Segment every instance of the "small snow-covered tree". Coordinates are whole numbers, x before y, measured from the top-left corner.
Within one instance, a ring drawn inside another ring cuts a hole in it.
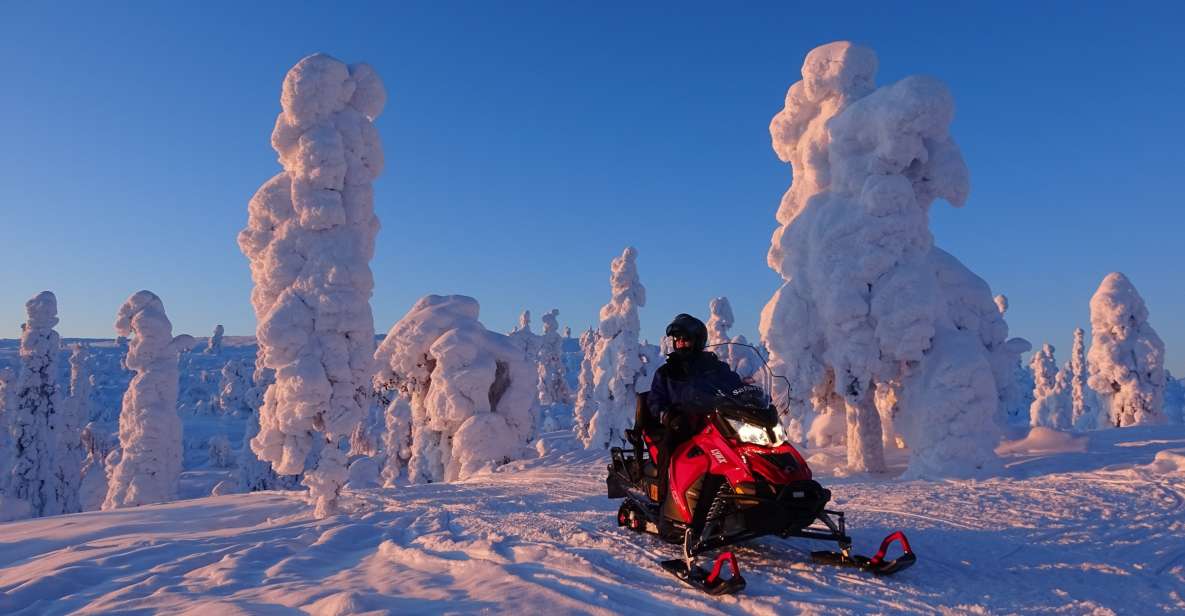
[[[131,336],[126,364],[135,374],[124,397],[119,422],[120,455],[108,478],[108,492],[102,508],[106,510],[172,501],[177,499],[182,460],[182,437],[177,405],[179,385],[179,355],[193,346],[194,339],[188,335],[173,336],[171,323],[160,298],[150,291],[142,290],[128,298],[118,311],[115,328],[120,335]]]
[[[624,440],[624,429],[632,427],[634,415],[636,391],[648,391],[653,374],[643,362],[639,337],[640,325],[638,309],[644,306],[646,301],[645,289],[639,279],[636,264],[637,251],[632,247],[627,247],[620,256],[613,259],[611,266],[611,300],[601,309],[595,347],[591,355],[592,385],[590,398],[577,397],[575,411],[577,435],[586,448],[608,448]]]
[[[725,297],[716,297],[709,301],[709,318],[707,324],[708,336],[707,345],[721,345],[731,341],[729,331],[734,322],[734,315],[729,300]],[[715,349],[716,354],[723,360],[727,362],[728,346]]]
[[[224,332],[224,326],[221,324],[217,324],[204,352],[207,354],[219,355],[222,351],[222,347]]]
[[[571,393],[568,389],[566,371],[563,358],[563,341],[558,330],[558,309],[553,309],[543,315],[544,330],[540,340],[538,359],[539,389],[539,401],[541,405],[571,404]]]
[[[943,83],[915,75],[881,88],[874,86],[877,58],[871,50],[841,41],[813,49],[804,60],[802,79],[788,90],[785,107],[769,125],[774,148],[782,160],[793,165],[794,179],[779,208],[768,261],[785,282],[763,310],[760,329],[775,373],[789,377],[790,435],[802,439],[811,414],[810,402],[838,394],[845,402],[849,469],[860,471],[883,471],[883,429],[876,403],[878,387],[897,387],[898,429],[910,449],[909,476],[972,474],[995,460],[1000,395],[994,374],[1007,358],[1007,328],[987,284],[950,255],[936,248],[928,223],[929,207],[938,197],[960,207],[969,193],[968,171],[949,131],[954,103]]]
[[[386,484],[393,485],[405,469],[410,483],[462,480],[485,468],[496,466],[526,455],[526,445],[534,436],[537,411],[537,372],[534,362],[528,362],[507,336],[488,331],[479,321],[479,304],[474,298],[458,295],[431,295],[421,298],[403,318],[393,326],[374,354],[379,370],[375,378],[393,394],[388,408],[387,460],[382,473]]]
[[[1175,379],[1170,372],[1166,369],[1166,384],[1164,408],[1167,421],[1174,424],[1185,424],[1185,383],[1180,379]]]
[[[276,383],[267,390],[260,414],[260,432],[251,441],[252,450],[281,474],[300,474],[317,438],[324,444],[316,469],[303,474],[319,518],[334,513],[341,488],[348,480],[346,442],[370,402],[374,346],[374,323],[369,301],[374,286],[370,265],[379,223],[374,211],[372,183],[383,168],[383,152],[374,122],[386,103],[386,92],[377,74],[366,64],[347,65],[320,53],[300,60],[286,75],[272,141],[284,170],[265,183],[250,201],[247,227],[239,234],[239,246],[250,262],[253,281],[252,301],[258,321],[257,338],[265,366],[276,370]]]
[[[1071,412],[1068,385],[1065,373],[1058,370],[1054,354],[1054,347],[1045,343],[1040,350],[1034,353],[1031,359],[1031,367],[1035,379],[1034,400],[1030,408],[1030,425],[1058,429],[1065,429],[1071,426]]]
[[[70,384],[69,397],[62,406],[61,412],[55,415],[52,428],[57,441],[55,467],[66,503],[65,512],[78,512],[82,510],[79,494],[82,478],[82,468],[86,454],[82,438],[82,432],[90,417],[91,377],[88,366],[89,354],[81,344],[74,344],[69,358],[70,372]]]
[[[228,438],[223,434],[218,434],[209,438],[207,442],[207,459],[210,466],[216,468],[228,468],[232,466],[234,462],[232,451]]]
[[[12,470],[15,460],[15,448],[12,438],[12,420],[15,410],[14,396],[16,387],[16,372],[7,367],[0,367],[0,522],[12,520],[26,515],[27,504],[11,495]]]
[[[1092,343],[1089,353],[1089,384],[1101,400],[1100,428],[1104,425],[1119,427],[1163,422],[1162,408],[1165,385],[1164,360],[1164,344],[1148,321],[1148,310],[1143,299],[1127,277],[1115,271],[1105,277],[1090,302],[1092,334]]]
[[[1005,424],[1013,425],[1028,424],[1033,398],[1034,385],[1031,381],[1031,374],[1022,364],[1020,356],[1032,349],[1032,345],[1024,338],[1012,338],[1005,344],[1005,352],[993,366],[996,370],[996,378],[1001,400],[1001,409]],[[1001,293],[993,298],[999,313],[1003,318],[1009,307],[1008,298]]]
[[[220,372],[220,379],[218,387],[218,405],[223,414],[239,417],[245,416],[252,411],[248,398],[251,388],[251,384],[248,375],[248,366],[240,360],[230,360],[225,363]]]
[[[108,431],[106,426],[93,421],[85,426],[82,432],[82,441],[86,454],[82,469],[82,480],[79,492],[79,498],[82,511],[93,511],[101,509],[108,490],[106,460],[112,451],[118,448],[119,442],[117,436]]]
[[[541,342],[539,336],[533,333],[531,326],[531,314],[529,310],[525,310],[521,313],[518,325],[512,330],[508,336],[512,344],[521,350],[525,361],[533,364],[537,362],[538,355]]]
[[[60,443],[53,430],[59,425],[58,414],[65,412],[60,386],[57,382],[60,338],[54,327],[58,324],[56,296],[45,290],[26,302],[28,319],[23,327],[20,346],[21,363],[16,382],[14,411],[10,420],[15,449],[10,488],[12,497],[26,502],[33,517],[77,512],[77,484],[70,486],[63,485],[57,464]],[[75,493],[66,494],[68,489]]]
[[[574,427],[579,434],[579,426],[587,425],[596,411],[597,404],[593,396],[595,387],[594,366],[594,359],[598,336],[597,331],[591,328],[583,332],[579,340],[579,345],[581,357],[580,369],[578,373],[578,386],[574,396]]]
[[[1088,373],[1084,340],[1084,329],[1075,327],[1073,338],[1073,344],[1068,376],[1071,400],[1071,426],[1080,430],[1096,429],[1098,417],[1098,399],[1088,385]]]

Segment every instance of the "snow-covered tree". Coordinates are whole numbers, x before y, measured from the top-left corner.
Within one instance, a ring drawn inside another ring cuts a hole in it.
[[[639,280],[636,264],[637,250],[628,246],[619,257],[613,259],[611,266],[611,299],[601,310],[595,346],[591,351],[591,392],[588,398],[577,396],[575,413],[577,435],[586,448],[607,448],[623,441],[624,430],[633,426],[636,392],[648,391],[655,367],[648,367],[643,359],[643,350],[639,342],[640,323],[638,309],[644,306],[646,300],[645,289]]]
[[[117,436],[108,431],[104,425],[92,421],[83,428],[82,441],[86,456],[82,468],[82,480],[79,492],[79,499],[82,511],[93,511],[101,509],[108,490],[106,460],[112,451],[118,448],[119,442]]]
[[[1031,378],[1031,374],[1022,364],[1021,355],[1031,350],[1033,346],[1024,338],[1012,338],[1006,342],[1006,353],[998,357],[998,361],[993,363],[996,373],[997,386],[1000,393],[1001,407],[1005,424],[1014,425],[1028,424],[1030,419],[1030,411],[1033,401],[1034,384]],[[1001,316],[1005,315],[1009,307],[1009,300],[1004,294],[994,296],[994,301]]]
[[[245,416],[252,411],[248,398],[251,388],[251,384],[248,375],[248,366],[240,360],[230,360],[225,363],[220,372],[220,379],[218,387],[218,405],[222,413],[239,417]]]
[[[538,355],[539,401],[543,406],[558,404],[566,405],[571,403],[571,395],[567,383],[566,370],[563,359],[563,341],[558,330],[558,309],[553,309],[543,315],[544,330],[541,337]]]
[[[533,333],[531,326],[531,314],[529,310],[524,310],[520,316],[518,324],[509,334],[509,338],[512,344],[521,350],[525,361],[534,364],[537,360],[541,342],[539,336]]]
[[[731,341],[729,331],[734,322],[734,315],[729,300],[725,297],[716,297],[709,301],[709,318],[707,323],[708,337],[707,342],[708,346],[725,344]],[[727,361],[728,346],[713,349],[722,360]]]
[[[1072,352],[1068,368],[1068,377],[1071,400],[1071,426],[1079,430],[1096,429],[1098,418],[1098,399],[1088,385],[1088,373],[1084,340],[1084,329],[1075,327],[1074,334]]]
[[[221,324],[217,324],[204,352],[207,354],[219,355],[222,351],[222,347],[224,332],[224,326]]]
[[[207,442],[207,460],[209,465],[214,468],[228,468],[232,466],[234,462],[234,458],[228,438],[223,434],[218,434],[209,438]]]
[[[58,414],[65,412],[61,389],[57,381],[60,338],[54,328],[58,322],[56,296],[45,290],[26,302],[28,319],[23,327],[20,346],[21,365],[17,377],[13,412],[10,421],[15,450],[10,482],[11,497],[27,503],[30,515],[37,517],[77,511],[77,484],[70,486],[63,485],[57,464],[60,443],[53,430],[59,425]]]
[[[380,223],[374,213],[372,184],[383,166],[383,151],[373,122],[387,102],[381,80],[367,64],[347,65],[321,53],[303,59],[286,74],[272,141],[284,170],[263,185],[251,200],[247,227],[239,234],[239,246],[250,261],[253,281],[252,301],[258,321],[257,338],[265,366],[276,370],[276,383],[267,390],[260,414],[260,431],[250,443],[255,452],[281,474],[300,474],[317,438],[325,443],[317,467],[303,476],[320,518],[332,513],[347,476],[345,442],[370,402],[375,330],[369,301],[374,283],[369,265]]]
[[[374,355],[379,368],[375,379],[393,394],[388,409],[387,461],[383,473],[384,482],[392,485],[406,468],[408,481],[415,483],[457,480],[526,455],[528,442],[534,437],[537,411],[537,371],[534,362],[527,362],[508,336],[488,331],[479,321],[479,303],[472,297],[431,295],[421,298],[403,318],[393,326]]]
[[[578,376],[578,385],[574,397],[574,427],[578,430],[580,425],[586,425],[596,411],[596,403],[592,396],[595,389],[594,366],[594,357],[597,344],[598,332],[591,328],[582,333],[579,342],[581,361]],[[587,416],[581,415],[583,411]]]
[[[160,298],[150,291],[142,290],[128,298],[118,311],[115,328],[120,335],[131,336],[126,364],[135,374],[124,397],[119,422],[120,453],[118,463],[110,469],[107,495],[102,507],[105,510],[171,501],[177,499],[182,461],[181,424],[177,408],[179,384],[179,355],[193,346],[195,340],[188,335],[173,336],[171,323]]]
[[[1064,371],[1059,371],[1054,355],[1055,351],[1054,347],[1045,343],[1040,350],[1034,353],[1031,359],[1031,368],[1035,379],[1034,400],[1030,408],[1030,425],[1058,429],[1065,429],[1071,426],[1072,415],[1071,402],[1068,389],[1069,385]]]
[[[848,464],[852,470],[883,471],[883,430],[875,400],[878,387],[899,383],[897,428],[910,448],[909,476],[969,474],[994,461],[998,430],[994,422],[1000,406],[995,370],[1006,359],[1007,329],[987,285],[950,255],[934,247],[928,216],[931,203],[938,197],[960,207],[969,192],[968,172],[949,130],[954,104],[945,86],[932,78],[912,76],[880,89],[873,84],[878,62],[873,51],[842,41],[818,47],[807,55],[800,81],[789,88],[784,109],[770,123],[774,151],[793,167],[794,180],[782,200],[768,260],[785,282],[762,312],[761,331],[775,372],[789,377],[790,433],[802,439],[812,400],[840,394],[846,407]]]
[[[89,354],[82,344],[74,344],[69,358],[70,372],[70,383],[69,396],[52,421],[52,430],[57,440],[55,466],[65,500],[65,512],[78,512],[82,510],[79,494],[82,478],[82,469],[86,454],[82,438],[82,432],[90,417],[91,376],[88,365]]]
[[[16,371],[3,366],[0,370],[0,522],[26,517],[28,513],[28,505],[11,494],[12,470],[15,460],[15,447],[12,438],[12,420],[15,410]]]
[[[1106,276],[1090,300],[1092,343],[1089,353],[1089,385],[1101,399],[1100,427],[1105,425],[1119,427],[1163,422],[1163,400],[1165,385],[1164,358],[1164,344],[1148,321],[1149,313],[1144,301],[1128,278],[1120,272],[1114,272]]]
[[[1170,423],[1177,424],[1185,424],[1185,381],[1173,378],[1170,372],[1166,369],[1166,386],[1164,400],[1164,409],[1166,418]]]

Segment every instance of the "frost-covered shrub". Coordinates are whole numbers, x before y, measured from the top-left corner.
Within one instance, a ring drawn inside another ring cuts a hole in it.
[[[118,464],[111,468],[107,495],[102,507],[105,510],[171,501],[177,498],[182,459],[181,424],[177,409],[179,381],[178,356],[193,345],[193,338],[187,334],[173,337],[171,323],[160,298],[150,291],[142,290],[129,297],[118,311],[115,328],[120,335],[132,336],[126,360],[127,367],[136,373],[124,397],[119,423],[120,454]]]
[[[558,331],[558,309],[553,309],[543,315],[544,330],[541,336],[538,354],[539,398],[540,405],[566,405],[571,403],[571,393],[568,388],[566,370],[564,362],[563,340]]]
[[[1058,370],[1054,354],[1054,347],[1045,343],[1040,350],[1034,353],[1031,359],[1031,368],[1035,379],[1034,399],[1030,409],[1030,425],[1056,429],[1066,429],[1071,426],[1072,414],[1069,386],[1065,373]]]
[[[648,366],[643,358],[645,354],[639,342],[640,325],[638,311],[646,302],[645,289],[639,279],[636,266],[636,249],[628,247],[611,263],[611,300],[601,309],[595,344],[588,356],[590,375],[586,382],[582,367],[581,391],[576,400],[575,417],[577,435],[586,448],[607,448],[624,441],[624,430],[633,426],[636,392],[648,390],[656,365]],[[657,347],[652,354],[657,356]]]
[[[15,450],[10,482],[10,497],[25,502],[31,515],[35,517],[80,511],[78,500],[78,467],[71,468],[72,484],[63,482],[63,469],[58,467],[59,460],[68,463],[59,449],[65,439],[58,439],[53,429],[61,427],[60,415],[66,412],[61,389],[57,381],[60,338],[54,327],[58,324],[56,296],[45,290],[26,302],[28,319],[23,327],[20,345],[21,364],[17,376],[10,421]]]
[[[910,448],[910,476],[968,474],[995,460],[1000,393],[994,376],[1001,366],[1012,370],[1006,327],[987,285],[953,257],[935,248],[928,224],[929,206],[939,197],[959,207],[969,191],[968,172],[948,131],[954,107],[948,90],[937,80],[916,76],[876,89],[877,58],[871,50],[840,41],[810,51],[802,69],[803,80],[790,87],[784,108],[770,124],[773,147],[781,159],[793,165],[794,179],[779,208],[768,262],[786,281],[762,311],[761,331],[774,371],[790,378],[789,432],[801,440],[812,417],[811,400],[828,399],[830,392],[842,396],[846,408],[848,464],[852,470],[883,471],[883,431],[876,403],[876,389],[897,383],[897,429]]]
[[[1105,277],[1090,302],[1092,334],[1092,343],[1089,353],[1089,385],[1101,398],[1100,426],[1124,426],[1161,423],[1164,419],[1162,414],[1165,383],[1164,360],[1164,344],[1148,322],[1148,310],[1143,299],[1126,276],[1115,271]]]
[[[239,234],[239,246],[250,262],[253,281],[252,301],[258,321],[257,338],[264,365],[276,371],[274,385],[267,389],[260,413],[260,432],[251,440],[251,448],[281,474],[301,474],[317,439],[324,444],[317,467],[303,475],[320,518],[332,513],[347,476],[345,443],[369,403],[374,349],[374,324],[369,302],[374,283],[369,265],[379,224],[374,212],[372,184],[383,166],[383,152],[373,123],[387,101],[381,80],[367,64],[347,65],[320,53],[302,59],[286,75],[272,141],[284,169],[261,187],[250,202],[247,227]]]
[[[217,324],[215,328],[204,352],[207,354],[219,355],[222,351],[222,347],[224,332],[224,326],[221,324]]]
[[[479,304],[474,298],[458,295],[421,297],[405,316],[393,326],[374,355],[379,368],[375,379],[393,393],[387,409],[387,434],[384,440],[387,456],[382,475],[386,485],[394,485],[406,470],[407,481],[414,483],[461,480],[483,469],[525,456],[527,443],[534,437],[537,411],[537,373],[533,362],[527,362],[507,336],[488,331],[479,321]]]
[[[209,465],[214,468],[229,468],[234,466],[234,458],[232,449],[228,438],[222,434],[218,434],[207,440],[207,460]]]

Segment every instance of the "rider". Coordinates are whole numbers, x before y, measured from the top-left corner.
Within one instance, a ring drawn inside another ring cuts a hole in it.
[[[719,391],[727,393],[744,384],[743,380],[713,353],[706,351],[707,329],[703,322],[689,314],[678,314],[666,329],[666,335],[672,339],[673,351],[668,354],[666,363],[657,369],[647,399],[647,407],[653,419],[659,421],[664,428],[659,448],[658,466],[662,493],[666,492],[667,469],[670,456],[676,446],[692,436],[703,415],[712,409],[703,403]]]

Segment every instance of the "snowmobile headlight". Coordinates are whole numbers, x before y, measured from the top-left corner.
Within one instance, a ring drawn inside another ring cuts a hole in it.
[[[785,442],[785,432],[780,424],[776,424],[771,428],[767,428],[741,420],[731,418],[727,420],[742,442],[769,447],[776,447]]]
[[[742,442],[764,446],[773,446],[769,433],[764,427],[740,420],[730,418],[727,420]]]

